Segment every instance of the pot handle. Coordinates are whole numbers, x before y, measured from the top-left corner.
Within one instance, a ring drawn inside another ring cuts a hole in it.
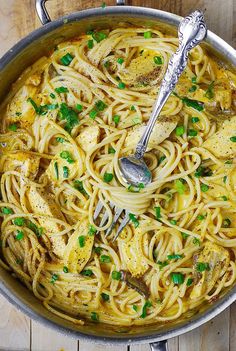
[[[37,14],[42,24],[44,25],[52,21],[51,20],[51,19],[46,8],[45,3],[49,0],[35,0],[35,5]],[[116,0],[116,5],[125,5],[125,0]]]
[[[164,340],[162,341],[151,343],[150,344],[151,351],[168,351],[168,349],[167,340]]]

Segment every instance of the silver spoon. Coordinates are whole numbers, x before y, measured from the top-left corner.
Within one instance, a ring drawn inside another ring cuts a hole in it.
[[[119,159],[119,165],[121,174],[126,181],[130,184],[137,186],[141,183],[145,185],[151,182],[152,176],[150,171],[143,158],[145,152],[148,145],[149,139],[156,121],[166,101],[175,87],[180,76],[186,67],[189,51],[200,43],[205,38],[207,31],[206,25],[204,21],[203,12],[196,10],[188,16],[183,19],[180,24],[178,29],[179,45],[178,49],[171,57],[165,74],[160,87],[159,93],[153,108],[152,113],[144,132],[140,140],[137,145],[136,150],[134,155],[123,157]]]

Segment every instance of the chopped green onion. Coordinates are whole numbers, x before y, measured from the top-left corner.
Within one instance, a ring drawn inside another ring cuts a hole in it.
[[[159,266],[160,270],[161,270],[166,266],[168,265],[168,262],[166,261],[157,261],[157,263]]]
[[[89,225],[89,228],[88,233],[90,236],[94,235],[97,231],[95,227],[93,225]]]
[[[17,232],[16,237],[15,235],[16,240],[20,241],[21,240],[24,238],[24,232],[19,230],[17,230]]]
[[[78,104],[77,103],[76,108],[80,113],[83,109],[83,106],[81,104]]]
[[[184,134],[185,130],[184,126],[177,126],[175,130],[176,137],[177,136],[182,136]]]
[[[202,192],[207,192],[209,190],[209,186],[205,184],[201,184],[201,186],[200,187]]]
[[[156,219],[160,219],[162,217],[161,214],[161,208],[162,207],[158,206],[154,208],[155,210]]]
[[[78,180],[75,180],[73,184],[74,188],[80,192],[84,195],[87,195],[87,193],[84,188],[83,186],[83,182]]]
[[[18,128],[17,124],[12,124],[8,126],[8,128],[10,131],[14,131],[15,132]]]
[[[133,305],[132,307],[135,312],[139,311],[138,310],[138,306],[137,305]]]
[[[56,280],[58,280],[59,276],[58,278],[58,275],[54,273],[51,277],[51,279],[50,283],[55,284]]]
[[[102,111],[108,106],[101,100],[100,100],[96,102],[95,105],[98,111]]]
[[[199,220],[204,220],[205,216],[203,215],[198,215],[197,218]]]
[[[164,155],[162,156],[158,159],[158,167],[166,158],[166,156]]]
[[[192,123],[196,123],[200,121],[201,120],[197,117],[192,117],[191,120]]]
[[[208,87],[206,91],[205,95],[208,99],[212,99],[214,96],[214,90],[213,92],[214,85],[214,81],[212,81]]]
[[[209,263],[197,262],[196,265],[196,269],[198,272],[202,272],[208,270],[209,272],[210,268]]]
[[[189,234],[182,232],[181,233],[181,234],[183,238],[183,239],[187,239],[189,236]]]
[[[43,228],[41,227],[36,227],[38,226],[34,224],[34,223],[30,221],[27,223],[27,227],[35,233],[37,237],[41,237],[43,233]]]
[[[63,166],[63,176],[64,178],[68,178],[69,176],[69,168],[67,166]]]
[[[13,214],[13,210],[12,209],[7,207],[3,207],[1,210],[2,213],[6,215],[11,214]]]
[[[120,64],[122,64],[124,61],[125,60],[121,57],[117,59],[117,63]]]
[[[102,250],[103,250],[102,247],[94,247],[94,249],[95,253],[100,254],[101,254]]]
[[[105,293],[101,293],[101,296],[104,302],[105,301],[106,302],[110,300],[110,296],[109,295]]]
[[[198,111],[202,111],[204,109],[204,105],[203,107],[202,103],[198,102],[199,101],[189,99],[186,97],[182,98],[183,103],[187,106],[190,107],[191,107],[196,110]]]
[[[78,124],[79,123],[78,114],[71,108],[64,103],[63,102],[60,106],[59,115],[60,119],[65,119],[66,121],[65,129],[70,133],[74,126]]]
[[[116,150],[112,147],[109,147],[108,149],[108,153],[111,154],[115,154]]]
[[[182,195],[183,194],[185,193],[186,189],[186,187],[184,183],[185,182],[184,179],[180,178],[180,179],[175,180],[175,188],[178,193]]]
[[[110,256],[106,255],[101,255],[100,257],[100,261],[103,263],[110,263],[111,261],[111,260]]]
[[[65,66],[66,66],[70,65],[71,61],[72,63],[73,57],[70,53],[67,53],[67,54],[60,58],[60,62]]]
[[[172,220],[174,219],[170,220],[170,222],[172,225],[176,225],[177,224],[177,220]]]
[[[89,49],[92,49],[94,45],[94,42],[91,38],[89,41],[88,39],[87,45]]]
[[[58,137],[57,136],[56,141],[60,143],[64,143],[66,140],[62,137]]]
[[[68,151],[63,151],[60,153],[60,157],[63,159],[67,160],[68,164],[69,162],[70,164],[75,162],[73,158],[72,157],[71,153]]]
[[[199,132],[194,129],[189,129],[188,132],[188,136],[194,137],[197,136],[198,133]]]
[[[54,93],[50,93],[50,97],[53,99],[57,98],[56,97]]]
[[[60,94],[61,93],[68,93],[69,91],[67,87],[60,86],[62,87],[55,88],[55,91]]]
[[[113,120],[116,126],[117,126],[120,120],[120,116],[118,115],[114,115],[113,118]]]
[[[69,271],[68,267],[64,266],[63,268],[63,272],[66,273],[70,272]]]
[[[177,260],[182,258],[185,256],[181,254],[171,254],[173,255],[168,255],[167,258],[168,260],[177,259]]]
[[[144,38],[147,39],[151,38],[152,36],[152,32],[151,31],[148,31],[144,32]]]
[[[188,287],[192,285],[193,281],[192,277],[191,279],[190,277],[187,281],[187,284],[186,284]]]
[[[211,176],[213,173],[211,169],[207,167],[199,166],[195,172],[194,175],[196,178],[205,177]]]
[[[193,85],[189,90],[189,92],[195,92],[197,90],[197,86],[195,85]]]
[[[91,312],[91,320],[98,322],[99,320],[99,315],[95,312]]]
[[[94,120],[96,117],[98,113],[98,111],[94,109],[92,109],[89,114],[89,117]]]
[[[181,273],[172,273],[171,275],[172,281],[173,283],[179,285],[183,283],[184,281],[184,275]]]
[[[223,201],[227,201],[228,199],[228,197],[224,195],[222,196],[221,197]]]
[[[141,318],[145,318],[147,315],[147,309],[152,306],[152,303],[150,301],[146,301],[142,309],[142,314],[140,316]]]
[[[86,276],[92,276],[93,275],[93,271],[90,269],[84,269],[86,270],[82,270],[80,273],[81,275]]]
[[[225,164],[232,164],[234,162],[232,160],[229,160],[225,161]]]
[[[222,223],[222,225],[225,229],[226,228],[230,227],[231,223],[231,220],[229,218],[225,218]]]
[[[125,83],[121,82],[118,83],[118,88],[121,89],[125,89],[126,86]]]
[[[122,275],[121,274],[121,273],[117,271],[113,271],[112,274],[112,279],[115,280],[120,280]]]
[[[81,248],[85,246],[85,242],[86,238],[84,235],[82,235],[78,237],[78,241],[79,245]]]
[[[135,215],[131,213],[129,213],[129,218],[134,225],[135,229],[136,228],[139,226],[139,222]]]
[[[17,117],[18,116],[21,116],[23,114],[20,112],[16,112]]]
[[[162,57],[158,56],[154,56],[153,61],[154,59],[154,63],[158,65],[162,65],[163,63]]]
[[[223,179],[223,181],[225,184],[227,180],[227,176],[224,176]]]
[[[92,38],[98,43],[107,38],[107,35],[105,33],[101,32],[93,32],[92,34]]]
[[[194,237],[193,242],[194,245],[199,245],[200,247],[201,243],[200,240],[198,238]]]
[[[110,64],[110,61],[108,59],[104,64],[105,69],[106,68],[109,68]]]
[[[17,217],[19,218],[15,218],[13,221],[14,225],[21,226],[23,226],[25,223],[25,219],[21,217]]]
[[[232,142],[236,142],[236,136],[232,136],[231,138],[230,136],[230,141]]]
[[[133,105],[131,105],[130,108],[131,111],[136,111],[135,106]]]
[[[108,173],[106,171],[103,177],[103,181],[107,183],[111,182],[114,176],[112,173]]]
[[[196,84],[197,77],[195,76],[191,78],[192,83]]]

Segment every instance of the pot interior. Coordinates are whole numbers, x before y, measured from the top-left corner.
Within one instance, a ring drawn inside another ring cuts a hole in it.
[[[20,42],[0,60],[0,101],[2,101],[10,90],[12,84],[20,75],[24,70],[41,57],[48,54],[55,46],[61,42],[77,36],[86,31],[95,28],[117,27],[119,25],[124,27],[132,25],[138,26],[157,27],[167,34],[177,35],[177,27],[180,17],[160,11],[140,8],[135,8],[127,7],[117,8],[109,7],[102,13],[102,9],[89,10],[76,13],[48,24],[31,34]],[[232,303],[236,297],[236,292],[235,288],[224,292],[224,296],[222,296],[213,304],[208,303],[199,310],[193,310],[184,315],[176,321],[160,324],[143,326],[127,327],[123,327],[91,323],[87,322],[85,326],[77,326],[70,322],[60,318],[46,310],[40,301],[34,297],[33,293],[25,287],[8,272],[0,267],[0,289],[5,296],[13,303],[31,317],[43,322],[65,333],[75,337],[84,337],[102,342],[118,342],[123,343],[151,341],[171,337],[192,329],[197,326],[208,320]],[[222,46],[223,41],[217,44],[214,35],[209,36],[209,43],[215,43],[213,47],[206,43],[203,44],[209,52],[217,56],[228,64],[236,64],[236,56],[233,60],[232,48],[226,46]]]

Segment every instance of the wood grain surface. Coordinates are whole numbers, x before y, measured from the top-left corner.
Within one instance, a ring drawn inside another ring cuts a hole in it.
[[[2,297],[0,297],[0,351],[111,351],[149,351],[149,345],[119,346],[113,347],[82,342],[68,338],[31,320],[15,309]],[[236,47],[236,0],[128,0],[126,4],[156,8],[166,11],[172,12],[183,16],[197,8],[204,10],[207,25],[209,29],[213,31],[233,46]],[[212,320],[201,327],[193,331],[176,338],[171,339],[168,343],[170,351],[236,351],[236,303],[228,309]],[[0,0],[0,56],[4,53],[21,38],[41,25],[35,13],[34,0]],[[47,6],[50,14],[53,19],[77,10],[100,6],[103,1],[81,0],[50,0]],[[106,0],[107,6],[116,4],[114,0]]]

